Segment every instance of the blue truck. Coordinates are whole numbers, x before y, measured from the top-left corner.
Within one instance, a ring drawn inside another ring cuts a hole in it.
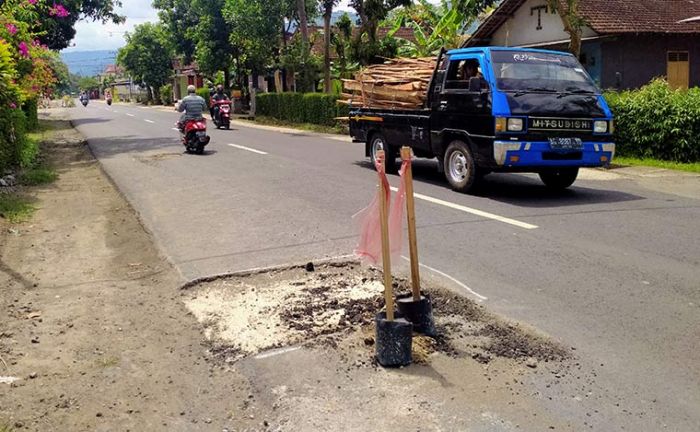
[[[400,146],[410,146],[417,157],[438,159],[438,167],[454,190],[467,193],[486,175],[492,172],[536,172],[547,187],[563,189],[573,184],[581,167],[598,167],[610,164],[615,152],[613,137],[613,116],[599,89],[576,58],[569,53],[534,49],[497,47],[453,49],[439,54],[423,106],[416,109],[380,109],[368,107],[353,108],[350,112],[350,134],[355,142],[365,142],[365,153],[374,163],[378,149],[385,151],[387,171],[395,170]]]

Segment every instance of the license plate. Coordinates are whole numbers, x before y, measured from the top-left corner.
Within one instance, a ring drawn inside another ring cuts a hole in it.
[[[583,144],[581,138],[565,138],[558,137],[554,138],[549,138],[550,148],[553,150],[576,151],[581,151],[583,148]]]
[[[199,131],[195,133],[198,138],[202,138],[206,137],[206,132],[201,131]]]

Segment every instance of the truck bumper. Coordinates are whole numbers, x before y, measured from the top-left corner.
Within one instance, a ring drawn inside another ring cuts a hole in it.
[[[615,154],[615,144],[608,142],[584,142],[582,151],[570,151],[552,150],[548,142],[494,141],[494,158],[497,166],[505,168],[510,167],[526,168],[567,166],[576,167],[595,167],[606,166],[610,164]]]

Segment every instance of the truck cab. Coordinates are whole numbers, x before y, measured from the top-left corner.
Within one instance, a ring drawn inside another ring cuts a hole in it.
[[[491,172],[537,172],[547,186],[562,189],[574,183],[580,167],[596,167],[608,165],[614,156],[615,146],[612,140],[613,118],[600,90],[574,56],[569,53],[522,48],[489,47],[452,50],[439,55],[423,108],[410,111],[387,109],[358,108],[350,112],[350,132],[355,140],[366,142],[366,152],[371,158],[380,147],[388,153],[387,163],[391,164],[400,146],[409,145],[418,157],[438,158],[439,166],[454,190],[467,192],[485,175]]]

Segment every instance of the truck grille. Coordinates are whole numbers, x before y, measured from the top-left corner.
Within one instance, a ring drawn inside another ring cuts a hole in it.
[[[566,131],[589,132],[593,130],[593,120],[589,119],[554,118],[534,117],[529,117],[528,127],[530,131]]]

